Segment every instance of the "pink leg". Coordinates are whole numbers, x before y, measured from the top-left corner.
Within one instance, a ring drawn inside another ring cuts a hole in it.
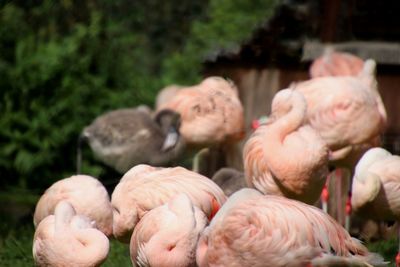
[[[336,189],[336,195],[337,213],[337,221],[342,225],[344,224],[343,220],[344,216],[343,217],[342,194],[342,183],[343,185],[342,177],[342,173],[341,169],[337,169],[339,168],[335,169],[335,173]]]
[[[328,176],[326,183],[323,188],[321,195],[322,209],[325,213],[328,213],[328,209],[329,193],[328,187],[330,178],[330,176]]]

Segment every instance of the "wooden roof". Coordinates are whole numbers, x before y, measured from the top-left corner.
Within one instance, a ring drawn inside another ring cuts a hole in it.
[[[364,58],[373,58],[382,64],[400,65],[400,21],[398,13],[400,9],[400,1],[394,0],[379,1],[365,0],[286,0],[275,10],[275,14],[259,28],[254,30],[251,38],[231,50],[216,50],[205,60],[205,64],[228,63],[254,64],[259,65],[282,65],[286,66],[297,65],[302,59],[307,61],[315,58],[316,54],[322,50],[325,43],[333,43],[337,49],[351,52]]]

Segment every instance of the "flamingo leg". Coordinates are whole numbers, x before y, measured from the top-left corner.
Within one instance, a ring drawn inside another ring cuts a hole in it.
[[[342,200],[343,202],[342,193],[342,185],[343,187],[342,174],[341,169],[338,169],[338,167],[335,171],[336,190],[336,195],[337,213],[337,220],[342,226],[343,224],[343,207]]]
[[[325,184],[322,191],[321,196],[322,210],[326,213],[328,214],[328,209],[329,193],[328,186],[329,188],[330,177],[331,175],[329,174],[328,176]]]

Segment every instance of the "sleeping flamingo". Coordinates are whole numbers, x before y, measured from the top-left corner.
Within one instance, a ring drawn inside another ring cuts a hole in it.
[[[247,184],[267,194],[283,195],[287,197],[299,200],[313,205],[318,199],[325,183],[325,179],[327,171],[328,154],[328,150],[324,142],[316,131],[309,126],[304,124],[306,118],[307,104],[303,95],[297,91],[289,89],[285,89],[278,92],[275,96],[272,103],[272,114],[267,123],[260,126],[246,142],[243,153],[245,173]]]
[[[227,198],[221,189],[212,181],[206,177],[181,167],[167,168],[157,168],[147,165],[142,164],[134,167],[123,176],[114,190],[111,201],[114,211],[113,233],[116,238],[121,241],[127,243],[129,242],[132,232],[136,225],[145,214],[152,209],[164,204],[177,194],[184,193],[189,197],[193,204],[200,208],[210,220]]]
[[[312,78],[330,76],[357,76],[363,68],[364,64],[364,60],[352,54],[348,53],[335,51],[332,47],[327,47],[324,52],[323,55],[314,60],[311,65],[309,71],[311,79]]]
[[[400,157],[389,152],[382,148],[370,148],[363,156],[356,166],[352,187],[352,196],[351,203],[355,212],[366,218],[374,219],[384,221],[400,221],[400,215]],[[400,259],[396,259],[397,266],[400,264]],[[397,257],[400,257],[400,251],[399,253]]]
[[[105,260],[109,251],[109,240],[103,233],[95,228],[89,218],[83,215],[77,215],[72,205],[66,201],[62,201],[57,204],[54,215],[49,215],[40,222],[35,231],[33,242],[33,255],[36,266],[52,266],[56,267],[83,266],[100,266]]]
[[[228,141],[236,141],[241,139],[244,135],[244,122],[243,107],[239,99],[237,89],[233,83],[220,77],[207,77],[200,84],[180,89],[171,99],[159,107],[158,110],[165,109],[171,109],[181,114],[182,122],[180,132],[188,144],[195,146],[207,146],[222,143]]]
[[[201,235],[196,254],[196,261],[200,267],[212,266],[253,267],[270,267],[288,266],[292,267],[315,266],[387,266],[379,255],[371,253],[358,240],[353,238],[332,218],[317,208],[298,201],[285,198],[280,196],[262,195],[249,195],[249,189],[237,192],[231,196],[234,201],[231,205],[231,197],[228,200]],[[230,208],[224,210],[225,204]]]
[[[189,197],[184,194],[179,194],[163,205],[153,209],[146,213],[136,226],[133,232],[130,243],[130,252],[132,263],[142,267],[146,266],[159,267],[165,266],[188,267],[195,265],[195,253],[198,239],[201,232],[206,225],[207,219],[204,213],[196,206],[194,206]]]
[[[98,229],[108,236],[112,236],[112,227],[113,215],[110,198],[105,188],[100,181],[93,177],[85,175],[75,175],[58,181],[48,188],[40,198],[36,206],[34,216],[34,225],[36,226],[45,218],[49,215],[53,214],[58,203],[63,200],[67,200],[74,208],[78,214],[84,215],[96,222]]]

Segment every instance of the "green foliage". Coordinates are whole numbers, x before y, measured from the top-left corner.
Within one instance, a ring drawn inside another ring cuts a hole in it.
[[[232,49],[250,36],[253,29],[269,17],[278,0],[262,0],[252,1],[238,0],[182,1],[178,4],[173,0],[161,1],[94,0],[86,1],[64,0],[25,1],[15,0],[0,3],[0,123],[0,186],[24,188],[39,193],[55,181],[75,173],[76,143],[81,130],[97,116],[109,110],[143,104],[152,105],[157,91],[165,85],[173,83],[193,84],[200,79],[202,59],[215,49]],[[88,148],[84,152],[83,172],[100,178],[117,175],[93,158]]]
[[[157,10],[157,1],[142,2],[138,1],[78,1],[66,0],[58,2],[47,1],[15,1],[0,5],[0,50],[0,100],[0,170],[1,176],[0,185],[12,186],[42,190],[58,179],[72,175],[75,170],[76,144],[80,131],[98,115],[112,109],[135,106],[141,104],[152,105],[157,91],[162,87],[159,75],[163,58],[180,46],[188,24],[181,22],[193,20],[201,6],[199,1],[184,1],[180,6],[171,1],[167,1]],[[110,173],[107,168],[93,160],[89,151],[84,151],[83,171],[97,177]],[[177,32],[169,36],[166,26],[174,26]],[[181,19],[175,15],[186,15]]]
[[[1,235],[0,238],[0,266],[7,267],[19,267],[32,266],[33,264],[32,248],[33,232],[33,226],[29,227],[24,227],[12,230]],[[2,224],[2,228],[4,227]]]
[[[249,38],[255,29],[267,20],[273,13],[275,7],[279,2],[279,0],[259,0],[255,1],[239,0],[211,0],[206,12],[207,16],[205,19],[194,22],[189,36],[183,51],[178,51],[165,61],[164,68],[165,72],[164,79],[164,84],[177,83],[185,84],[192,83],[200,79],[201,65],[205,58],[212,53],[221,50],[225,50],[229,51],[238,49],[241,43]]]

